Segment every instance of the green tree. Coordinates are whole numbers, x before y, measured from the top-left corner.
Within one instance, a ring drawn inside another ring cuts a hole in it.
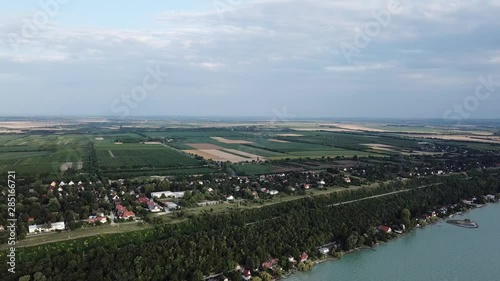
[[[404,222],[404,224],[407,226],[405,227],[410,227],[411,219],[411,212],[406,208],[401,211],[401,217]]]
[[[196,281],[202,281],[204,277],[203,273],[199,270],[196,270],[193,274],[193,279],[191,280]]]
[[[47,281],[47,279],[45,275],[41,272],[36,272],[34,275],[34,281]]]
[[[49,200],[48,207],[49,211],[52,212],[59,212],[61,208],[61,206],[57,198],[52,198]]]
[[[267,272],[262,272],[261,271],[260,276],[263,281],[271,281],[273,279],[272,275]]]

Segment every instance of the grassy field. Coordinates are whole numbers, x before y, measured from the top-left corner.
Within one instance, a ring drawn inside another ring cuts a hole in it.
[[[279,169],[276,167],[271,165],[259,163],[254,163],[256,164],[237,164],[231,165],[232,169],[236,171],[237,174],[242,175],[247,175],[251,176],[255,175],[268,174],[276,172],[278,172]]]
[[[27,236],[25,239],[17,241],[16,247],[28,247],[48,243],[63,241],[86,237],[104,234],[121,233],[145,229],[153,227],[153,226],[149,224],[144,224],[138,223],[132,222],[134,223],[122,223],[112,226],[108,224],[103,225],[96,227],[88,227],[71,231],[56,233],[58,232],[53,232],[34,235]],[[5,250],[8,246],[7,243],[0,246],[0,250]]]
[[[77,136],[50,136],[28,135],[2,135],[0,138],[0,172],[4,172],[8,170],[16,171],[20,177],[27,176],[33,176],[41,174],[45,174],[58,173],[62,170],[72,167],[77,169],[81,169],[87,164],[86,160],[86,156],[88,152],[88,146],[89,142],[87,137]]]

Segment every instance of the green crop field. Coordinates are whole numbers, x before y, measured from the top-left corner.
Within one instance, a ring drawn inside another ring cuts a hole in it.
[[[86,128],[72,133],[65,131],[58,131],[54,134],[0,134],[0,173],[15,170],[18,174],[36,178],[53,178],[68,169],[85,172],[87,167],[91,169],[98,169],[107,176],[148,175],[202,174],[215,172],[219,170],[216,166],[187,154],[181,150],[195,150],[188,144],[195,143],[213,144],[230,153],[249,159],[244,153],[252,154],[271,160],[306,158],[368,156],[385,156],[399,154],[419,153],[421,139],[413,139],[407,135],[397,133],[363,132],[300,131],[281,126],[272,128],[253,125],[249,126],[239,125],[233,128],[224,127],[216,128],[208,127],[170,128],[135,127],[110,130],[106,127]],[[260,163],[234,166],[235,171],[251,174],[269,173],[283,171],[281,167]],[[449,144],[483,150],[500,150],[498,145],[479,143],[437,140],[431,140],[437,144]],[[220,137],[232,141],[245,141],[249,143],[227,143],[211,138]],[[147,144],[143,142],[160,142],[163,144]]]
[[[2,135],[0,138],[0,172],[14,171],[23,178],[23,176],[36,177],[42,174],[46,175],[53,174],[57,174],[68,168],[82,169],[86,164],[86,158],[88,146],[88,141],[86,137],[74,136],[51,136],[29,135]]]
[[[142,167],[157,168],[195,166],[200,166],[200,161],[174,149],[157,144],[96,144],[98,160],[100,167],[104,170],[116,168],[128,169],[133,168],[144,168]]]
[[[250,176],[255,175],[268,174],[273,173],[278,171],[277,167],[271,165],[265,164],[256,163],[254,164],[237,164],[231,165],[231,168],[236,171],[239,175],[248,175]]]
[[[334,134],[322,132],[301,132],[289,130],[280,130],[278,131],[266,130],[246,132],[241,132],[219,129],[220,130],[208,129],[205,130],[199,129],[194,131],[190,130],[185,130],[166,132],[147,132],[148,136],[167,139],[172,138],[170,145],[180,150],[187,150],[194,149],[187,144],[194,143],[202,143],[213,144],[223,148],[233,149],[248,153],[254,154],[271,159],[295,158],[308,157],[314,158],[318,157],[327,156],[333,157],[340,156],[350,157],[355,155],[359,156],[378,155],[386,155],[387,153],[376,151],[372,151],[366,146],[360,145],[363,143],[376,143],[380,138],[385,143],[396,144],[397,140],[404,145],[410,146],[414,146],[415,142],[386,138],[382,138],[375,136],[367,136],[347,134]],[[210,137],[222,137],[229,140],[241,140],[251,142],[247,144],[236,144],[220,142]],[[300,135],[299,137],[280,137],[279,135],[285,133],[294,133]],[[280,139],[288,141],[286,142],[280,142],[272,141],[272,139]]]

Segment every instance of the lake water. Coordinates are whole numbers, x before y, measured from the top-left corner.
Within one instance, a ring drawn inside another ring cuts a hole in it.
[[[478,223],[479,229],[468,229],[448,224],[444,221],[416,230],[400,239],[390,241],[389,243],[375,248],[375,250],[365,250],[345,255],[340,260],[327,262],[317,265],[311,272],[295,274],[285,279],[288,281],[332,281],[336,280],[353,281],[386,281],[390,280],[409,281],[500,281],[500,204],[490,204],[482,208],[474,210],[461,216],[456,216],[452,219],[469,218]]]

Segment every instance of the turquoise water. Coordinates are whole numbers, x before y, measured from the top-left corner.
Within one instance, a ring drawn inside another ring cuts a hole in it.
[[[500,281],[500,204],[490,204],[484,207],[453,218],[470,218],[478,223],[479,229],[467,229],[448,224],[444,221],[425,228],[416,230],[400,239],[394,240],[373,250],[365,250],[346,255],[341,260],[326,262],[314,267],[312,272],[295,274],[287,278],[286,281],[331,281],[335,280],[362,281],[386,281],[390,280],[407,281]]]

